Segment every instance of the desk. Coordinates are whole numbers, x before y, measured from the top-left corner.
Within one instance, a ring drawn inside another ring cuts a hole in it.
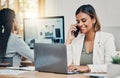
[[[61,74],[49,73],[39,72],[35,71],[33,72],[28,72],[21,75],[19,76],[22,76],[26,78],[85,78],[89,78],[89,77],[82,74],[75,74],[71,75]],[[29,77],[28,76],[29,74]]]
[[[0,75],[0,78],[91,78],[82,74],[78,74],[68,75],[62,74],[48,73],[40,72],[34,71],[30,71],[22,74],[16,75],[18,76],[6,75]]]
[[[90,77],[86,75],[82,74],[70,74],[72,75],[62,74],[51,73],[43,72],[33,71],[29,71],[18,75],[1,75],[0,73],[0,78],[99,78],[99,77]],[[101,77],[100,78],[104,78],[105,77]],[[1,69],[1,68],[0,67],[0,69]]]

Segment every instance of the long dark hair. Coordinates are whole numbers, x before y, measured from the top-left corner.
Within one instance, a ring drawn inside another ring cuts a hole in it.
[[[4,57],[6,53],[7,45],[11,32],[14,20],[15,16],[15,12],[12,10],[8,8],[3,8],[5,9],[1,9],[0,12],[0,57]]]
[[[94,23],[94,27],[95,31],[97,31],[101,30],[101,26],[96,13],[95,10],[92,5],[88,4],[87,5],[83,5],[79,7],[76,11],[75,15],[76,15],[81,12],[88,14],[91,18],[91,19],[95,18],[96,20],[95,25]]]

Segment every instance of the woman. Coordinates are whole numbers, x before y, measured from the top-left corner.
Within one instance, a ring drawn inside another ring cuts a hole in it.
[[[111,62],[111,58],[114,54],[115,56],[115,47],[113,35],[111,34],[100,31],[101,29],[101,27],[96,14],[95,10],[92,6],[88,4],[89,5],[83,5],[78,8],[75,14],[77,23],[72,25],[71,26],[68,32],[68,35],[66,41],[66,45],[68,45],[68,48],[66,49],[70,50],[68,52],[69,65],[68,70],[71,71],[88,72],[105,72],[107,71],[106,67],[106,63],[107,64]],[[75,37],[74,33],[77,31],[80,30],[77,37]]]
[[[18,26],[17,28],[17,21],[15,16],[15,12],[12,10],[8,8],[3,8],[5,9],[0,10],[0,57],[13,57],[13,66],[19,66],[21,61],[21,56],[22,56],[33,62],[34,60],[34,53],[32,52],[31,51],[29,47],[20,36],[14,34],[14,31],[17,30]],[[4,58],[3,60],[0,62],[3,62]]]

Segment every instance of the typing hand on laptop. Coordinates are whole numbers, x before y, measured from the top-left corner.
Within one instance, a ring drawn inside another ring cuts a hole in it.
[[[85,66],[75,65],[71,65],[68,67],[68,71],[77,72],[81,73],[85,73],[90,71],[88,66],[87,65]]]
[[[68,68],[68,73],[70,74],[74,73],[72,74],[80,73],[78,69],[73,66],[75,65],[70,65]]]

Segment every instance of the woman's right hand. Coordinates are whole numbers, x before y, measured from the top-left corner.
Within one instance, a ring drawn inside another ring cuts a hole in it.
[[[71,64],[68,68],[68,71],[72,72],[70,71],[82,72],[87,73],[91,71],[89,67],[89,66],[86,65],[86,66],[72,65]]]
[[[68,32],[66,42],[66,44],[71,44],[72,40],[76,37],[74,35],[74,31],[78,30],[77,29],[76,27],[77,25],[76,24],[72,24],[69,29]]]

